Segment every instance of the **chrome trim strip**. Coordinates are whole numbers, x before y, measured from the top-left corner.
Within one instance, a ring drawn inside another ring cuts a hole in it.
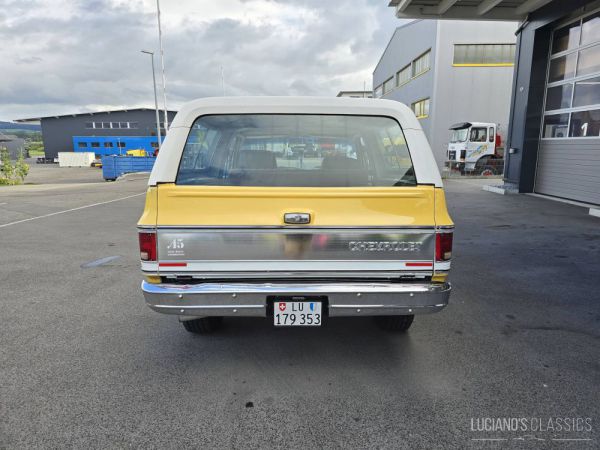
[[[147,233],[156,233],[157,230],[155,226],[137,226],[137,229],[141,231],[143,231]]]
[[[299,267],[304,263],[321,265],[321,270],[394,270],[394,267],[382,265],[384,261],[413,262],[426,262],[432,260],[435,252],[435,234],[433,228],[427,231],[412,229],[403,230],[377,229],[331,229],[323,230],[307,228],[289,229],[199,229],[195,230],[187,229],[159,230],[157,242],[158,252],[160,262],[188,262],[187,270],[205,271],[220,270],[227,271],[264,270],[311,270],[311,266]],[[371,267],[356,267],[361,261],[370,261]],[[225,262],[232,266],[219,268],[218,265]],[[345,264],[345,267],[335,267],[336,264]],[[330,267],[324,266],[325,261]]]
[[[184,307],[189,310],[198,309],[243,309],[264,309],[264,306],[256,305],[240,305],[233,304],[229,305],[211,305],[189,306]],[[166,309],[164,310],[173,309],[181,309],[181,306],[177,305],[154,305],[154,308],[159,309]]]
[[[247,271],[269,273],[273,272],[308,271],[334,272],[345,271],[360,271],[364,270],[375,271],[385,271],[389,272],[397,270],[400,275],[404,269],[411,270],[415,267],[405,264],[428,264],[426,268],[430,274],[434,268],[432,260],[353,260],[310,260],[227,260],[219,261],[215,260],[197,261],[173,260],[161,260],[160,264],[186,263],[186,267],[169,267],[159,266],[160,275],[170,274],[171,270],[178,273],[185,272],[193,273],[214,271],[221,272],[231,271],[236,272],[242,272]]]
[[[277,229],[288,230],[286,229],[317,230],[323,229],[326,230],[333,230],[337,229],[348,230],[371,230],[369,229],[380,230],[384,229],[395,232],[408,229],[421,230],[435,230],[436,226],[416,226],[408,225],[386,226],[310,226],[288,225],[238,225],[234,226],[216,225],[159,225],[155,228],[159,230],[164,229],[197,229],[201,230],[205,229],[212,230],[225,230],[230,229],[234,230],[241,229],[245,230],[250,229],[257,229],[255,230],[265,229],[270,230]]]
[[[180,271],[168,272],[162,272],[161,275],[167,278],[174,278],[178,276],[191,277],[194,279],[205,279],[209,278],[228,279],[260,278],[264,279],[281,278],[346,278],[350,279],[371,278],[375,278],[396,279],[414,277],[426,277],[431,276],[431,270],[425,271],[413,271],[409,272],[399,271],[337,271],[283,271],[279,272],[265,271],[255,272],[251,271],[223,272],[184,272]]]

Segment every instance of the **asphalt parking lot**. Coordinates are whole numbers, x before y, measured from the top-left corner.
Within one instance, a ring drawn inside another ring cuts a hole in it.
[[[446,184],[451,213],[456,223],[451,305],[439,314],[418,317],[407,335],[384,333],[368,319],[338,319],[319,329],[273,329],[267,319],[231,319],[219,333],[205,338],[187,333],[175,318],[156,314],[143,305],[135,224],[142,210],[146,176],[137,175],[112,183],[103,183],[97,169],[75,169],[61,174],[61,182],[0,189],[0,448],[50,447],[239,448],[275,447],[330,448],[498,448],[498,442],[475,441],[481,438],[528,439],[531,434],[545,442],[531,442],[528,448],[598,448],[600,408],[600,219],[589,216],[586,209],[529,196],[502,196],[482,191],[480,181],[450,181]],[[575,433],[544,430],[534,433],[472,431],[472,419],[487,417],[590,418],[593,430]],[[52,171],[42,174],[33,168],[35,183],[54,179]],[[586,439],[575,441],[549,441],[553,439]]]

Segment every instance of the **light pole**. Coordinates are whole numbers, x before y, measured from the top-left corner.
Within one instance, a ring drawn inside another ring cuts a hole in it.
[[[157,135],[159,150],[162,144],[161,136],[161,132],[159,112],[157,96],[156,84],[155,75],[154,56],[154,52],[145,50],[141,50],[141,52],[147,54],[151,56],[152,69],[153,81],[153,85],[155,105],[156,122],[157,130]],[[165,124],[165,131],[166,129],[166,122]]]
[[[162,38],[160,10],[160,5],[159,0],[157,0],[157,12],[158,30],[159,38],[160,58],[162,77],[163,98],[164,108],[164,125],[165,131],[168,131],[168,125],[169,127],[168,118],[167,106],[166,89],[166,82],[164,60],[164,55]]]

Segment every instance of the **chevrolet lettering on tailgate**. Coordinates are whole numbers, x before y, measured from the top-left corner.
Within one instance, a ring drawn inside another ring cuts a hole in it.
[[[452,249],[453,223],[447,212],[441,177],[422,128],[410,109],[400,103],[378,99],[266,97],[254,98],[206,98],[186,104],[175,117],[150,176],[144,212],[138,223],[143,293],[148,306],[158,312],[177,315],[187,331],[206,334],[217,330],[224,317],[265,316],[273,326],[319,327],[340,316],[373,316],[384,330],[407,331],[417,314],[437,312],[447,306],[451,288],[448,279]]]

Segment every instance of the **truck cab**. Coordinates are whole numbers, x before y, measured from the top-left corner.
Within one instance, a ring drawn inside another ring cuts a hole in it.
[[[344,98],[238,97],[201,99],[185,105],[175,117],[149,179],[144,211],[138,223],[143,295],[148,306],[158,312],[177,316],[187,331],[199,333],[213,332],[225,317],[266,317],[273,326],[320,326],[341,316],[373,316],[385,330],[407,331],[415,315],[440,311],[447,305],[451,288],[448,280],[452,251],[453,223],[447,211],[442,182],[437,166],[420,124],[409,107],[393,101]],[[299,155],[287,151],[299,146],[298,142],[305,142]]]
[[[503,150],[501,146],[501,137],[499,133],[498,125],[494,123],[476,122],[463,122],[452,125],[449,129],[450,137],[447,152],[447,165],[450,170],[458,171],[462,173],[474,173],[484,175],[492,175],[501,173],[502,167],[501,167],[503,155]]]

